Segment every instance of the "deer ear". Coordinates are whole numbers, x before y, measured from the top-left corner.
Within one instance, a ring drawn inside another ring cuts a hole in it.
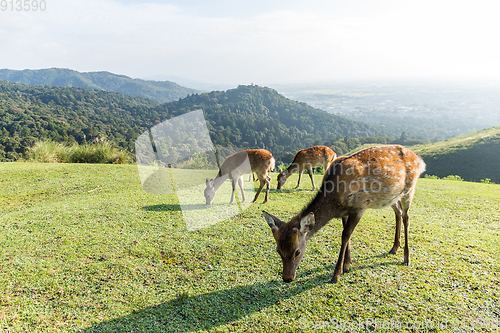
[[[282,167],[279,167],[279,173],[282,173],[283,171]]]
[[[280,226],[284,224],[284,222],[283,222],[276,217],[270,214],[265,211],[263,211],[263,215],[266,221],[269,226],[273,231],[278,230]]]
[[[314,214],[311,212],[300,220],[300,233],[304,234],[310,231],[311,231],[314,226],[315,222]]]

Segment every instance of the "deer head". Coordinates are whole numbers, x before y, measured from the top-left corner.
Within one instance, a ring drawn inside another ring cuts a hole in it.
[[[206,200],[206,204],[209,205],[211,205],[215,197],[216,192],[214,184],[214,180],[211,180],[207,178],[206,181],[206,187],[204,191],[204,195]]]
[[[277,188],[278,190],[281,189],[284,184],[285,184],[287,177],[285,176],[286,170],[283,170],[281,167],[279,170],[279,173],[277,177],[277,184],[278,182]]]
[[[306,249],[307,235],[312,229],[315,223],[314,214],[310,213],[303,217],[300,215],[287,223],[268,213],[263,210],[263,215],[265,219],[272,231],[273,236],[277,244],[276,250],[281,257],[283,266],[282,278],[284,282],[288,283],[292,281],[295,277],[297,269]]]

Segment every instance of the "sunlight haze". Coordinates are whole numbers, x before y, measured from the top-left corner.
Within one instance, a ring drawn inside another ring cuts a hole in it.
[[[80,0],[74,1],[46,0],[46,10],[34,12],[7,10],[0,11],[0,68],[19,69],[36,69],[54,67],[70,68],[79,71],[107,71],[136,78],[171,77],[214,83],[249,84],[277,84],[369,79],[500,79],[500,47],[496,40],[500,25],[497,15],[498,4],[492,1],[351,1],[349,5],[338,1],[254,1],[250,2],[218,1],[110,1]]]

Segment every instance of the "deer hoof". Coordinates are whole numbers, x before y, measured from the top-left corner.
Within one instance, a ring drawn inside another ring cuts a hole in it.
[[[340,275],[333,275],[330,281],[329,282],[329,283],[334,284],[338,282],[340,278]]]
[[[332,284],[336,284],[338,281],[338,279],[336,279],[332,277],[332,278],[328,283]]]

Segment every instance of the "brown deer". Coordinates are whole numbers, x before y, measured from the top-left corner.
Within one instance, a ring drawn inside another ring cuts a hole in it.
[[[269,194],[271,178],[267,173],[271,170],[275,168],[275,160],[271,153],[264,149],[247,149],[234,154],[227,157],[223,163],[215,179],[211,180],[207,178],[204,193],[206,204],[210,205],[213,201],[217,191],[227,178],[232,179],[232,193],[230,203],[232,203],[234,199],[236,183],[240,186],[242,197],[242,202],[246,201],[243,187],[243,174],[255,173],[260,182],[259,188],[252,202],[256,201],[265,184],[267,184],[265,199],[263,203],[267,202]],[[248,159],[250,169],[248,169],[248,164],[244,163]]]
[[[316,189],[313,177],[313,173],[312,169],[318,166],[323,166],[325,173],[329,166],[337,156],[333,150],[326,146],[313,146],[309,148],[300,150],[295,155],[292,164],[285,170],[280,169],[277,179],[278,182],[277,189],[281,189],[290,175],[297,171],[299,174],[298,182],[295,189],[299,189],[302,174],[304,170],[307,170],[313,186],[312,191]]]
[[[271,229],[277,245],[277,252],[281,255],[283,266],[282,278],[286,283],[291,282],[295,277],[296,271],[306,249],[307,241],[333,218],[342,218],[343,227],[341,247],[337,263],[330,282],[336,283],[340,278],[341,273],[348,271],[351,263],[350,246],[350,238],[353,231],[366,209],[380,209],[391,205],[396,215],[396,229],[394,243],[390,253],[395,255],[400,245],[401,221],[403,222],[405,238],[404,255],[404,264],[408,265],[410,261],[408,238],[409,220],[408,211],[415,192],[417,180],[425,170],[425,164],[421,157],[401,145],[389,145],[368,148],[361,150],[354,154],[336,159],[325,174],[320,190],[315,197],[304,210],[286,224],[273,215],[263,211],[265,219]]]

